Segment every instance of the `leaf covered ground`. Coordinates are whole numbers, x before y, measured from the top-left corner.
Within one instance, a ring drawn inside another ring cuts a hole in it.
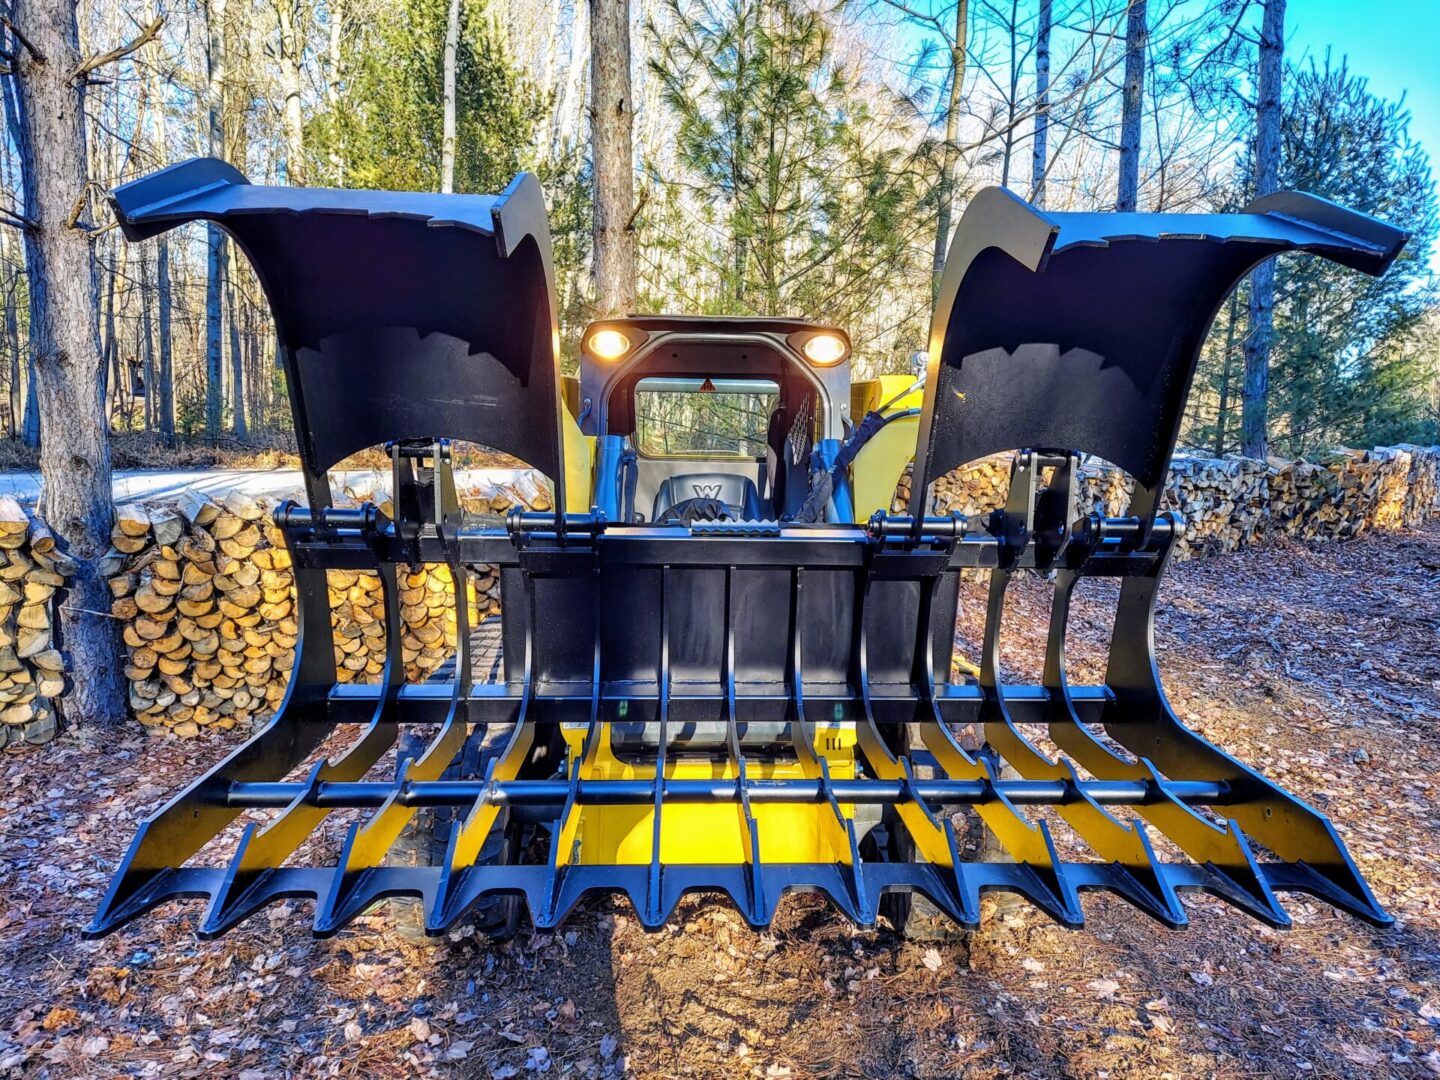
[[[1440,524],[1422,530],[1317,547],[1283,544],[1178,566],[1167,584],[1157,631],[1166,683],[1178,712],[1212,739],[1329,814],[1397,926],[1382,932],[1299,897],[1283,897],[1296,926],[1272,931],[1205,897],[1190,898],[1191,929],[1170,932],[1106,896],[1086,895],[1087,931],[1063,931],[1025,908],[998,916],[968,938],[930,946],[906,943],[884,928],[858,932],[812,897],[790,897],[769,933],[751,933],[734,913],[700,898],[686,903],[666,931],[647,935],[620,903],[592,901],[556,934],[528,934],[497,948],[466,938],[426,947],[399,938],[387,914],[372,915],[331,941],[311,938],[305,904],[274,907],[217,942],[196,938],[196,906],[172,906],[97,943],[79,937],[139,818],[225,752],[217,743],[71,732],[50,746],[0,757],[0,1075],[103,1076],[711,1076],[1440,1076]],[[1017,585],[1004,645],[1014,676],[1035,677],[1046,588],[1037,581]],[[1081,594],[1071,646],[1078,682],[1094,676],[1108,621],[1104,588]],[[966,586],[961,637],[978,633],[982,594]]]

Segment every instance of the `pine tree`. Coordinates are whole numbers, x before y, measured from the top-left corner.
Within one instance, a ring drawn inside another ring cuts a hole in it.
[[[339,116],[326,115],[306,141],[316,143],[319,153],[329,153],[336,142],[344,148],[346,187],[404,190],[440,190],[443,152],[444,54],[449,0],[397,0],[394,15],[377,21],[357,41],[346,65],[350,75]],[[516,70],[507,54],[504,37],[482,3],[465,4],[457,48],[454,190],[460,192],[498,192],[527,164],[536,123],[546,103],[542,95]]]
[[[837,62],[831,50],[831,30],[822,11],[793,0],[670,0],[668,32],[658,36],[652,70],[662,86],[664,102],[678,116],[677,174],[663,177],[666,205],[650,219],[659,243],[676,247],[679,262],[703,262],[702,275],[715,283],[706,296],[693,296],[715,311],[801,315],[853,326],[875,310],[880,293],[905,286],[915,270],[925,280],[923,216],[914,212],[919,196],[909,153],[883,92]]]

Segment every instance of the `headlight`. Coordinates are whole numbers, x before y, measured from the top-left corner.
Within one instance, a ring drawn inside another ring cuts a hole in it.
[[[827,367],[839,363],[849,351],[845,341],[835,334],[825,333],[818,333],[806,339],[802,347],[803,355],[812,363],[818,366]]]
[[[587,351],[601,360],[611,361],[619,359],[631,349],[631,342],[625,334],[613,329],[601,329],[590,335],[587,344]]]

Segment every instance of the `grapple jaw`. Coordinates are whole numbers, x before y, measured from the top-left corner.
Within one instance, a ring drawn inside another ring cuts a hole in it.
[[[822,891],[854,922],[873,925],[891,892],[919,892],[958,924],[976,926],[985,891],[1017,892],[1064,926],[1083,924],[1082,892],[1108,890],[1168,927],[1186,924],[1181,892],[1201,889],[1274,926],[1290,922],[1275,894],[1302,890],[1377,925],[1389,924],[1326,817],[1186,728],[1169,706],[1156,669],[1152,627],[1158,586],[1183,522],[1156,508],[1199,349],[1215,308],[1252,264],[1272,254],[1308,250],[1370,273],[1382,273],[1405,239],[1397,230],[1302,195],[1273,196],[1236,215],[1045,215],[996,189],[978,195],[957,229],[932,336],[911,512],[852,527],[785,524],[614,525],[597,515],[512,513],[503,526],[467,523],[455,503],[445,438],[468,438],[519,456],[560,479],[553,315],[543,214],[524,212],[526,181],[495,201],[253,188],[215,163],[187,163],[114,194],[126,234],[138,239],[194,217],[218,222],[246,247],[275,306],[313,504],[277,512],[294,565],[302,635],[286,701],[269,724],[142,826],[88,932],[103,935],[165,900],[203,898],[202,935],[218,934],[278,898],[313,899],[315,934],[333,934],[384,897],[418,897],[428,932],[441,934],[501,894],[521,895],[536,927],[556,926],[587,893],[624,893],[647,928],[662,926],[687,892],[724,893],[752,926],[766,926],[786,891]],[[444,679],[405,684],[396,569],[417,562],[445,564],[459,583],[472,565],[500,568],[504,667],[497,681],[477,681],[463,590],[457,590],[455,659]],[[337,685],[325,571],[366,570],[381,580],[390,652],[378,684]],[[1054,578],[1042,681],[1018,686],[1002,679],[998,643],[1009,581],[1031,569]],[[1072,594],[1086,576],[1121,581],[1105,682],[1071,686],[1064,646]],[[996,450],[1017,450],[1007,505],[985,520],[926,516],[925,489],[952,467]],[[331,507],[324,472],[358,440],[393,441],[395,515]],[[406,274],[353,278],[381,308],[340,303],[324,254],[291,250],[294,222],[307,219],[353,259],[372,241],[402,250]],[[965,568],[991,571],[979,677],[951,677],[958,577]],[[1129,471],[1137,483],[1126,515],[1086,513],[1077,472],[1082,454],[1098,454]],[[333,862],[294,866],[295,853],[332,811],[359,812]],[[452,821],[421,865],[393,865],[397,840],[436,807]],[[192,866],[192,857],[247,810],[264,811],[221,865]],[[955,824],[961,813],[981,820],[1010,861],[976,859]],[[379,768],[403,728],[430,730],[425,752]],[[354,733],[347,752],[301,767],[335,731]],[[500,859],[496,839],[519,827],[531,841]],[[316,423],[317,408],[342,418],[367,409],[361,427]],[[1050,821],[1080,843],[1058,845]],[[1159,858],[1157,837],[1184,860]]]

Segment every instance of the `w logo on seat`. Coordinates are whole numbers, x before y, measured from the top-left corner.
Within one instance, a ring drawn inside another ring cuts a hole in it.
[[[719,499],[722,491],[722,484],[718,483],[710,484],[706,484],[694,483],[692,487],[697,498]]]

